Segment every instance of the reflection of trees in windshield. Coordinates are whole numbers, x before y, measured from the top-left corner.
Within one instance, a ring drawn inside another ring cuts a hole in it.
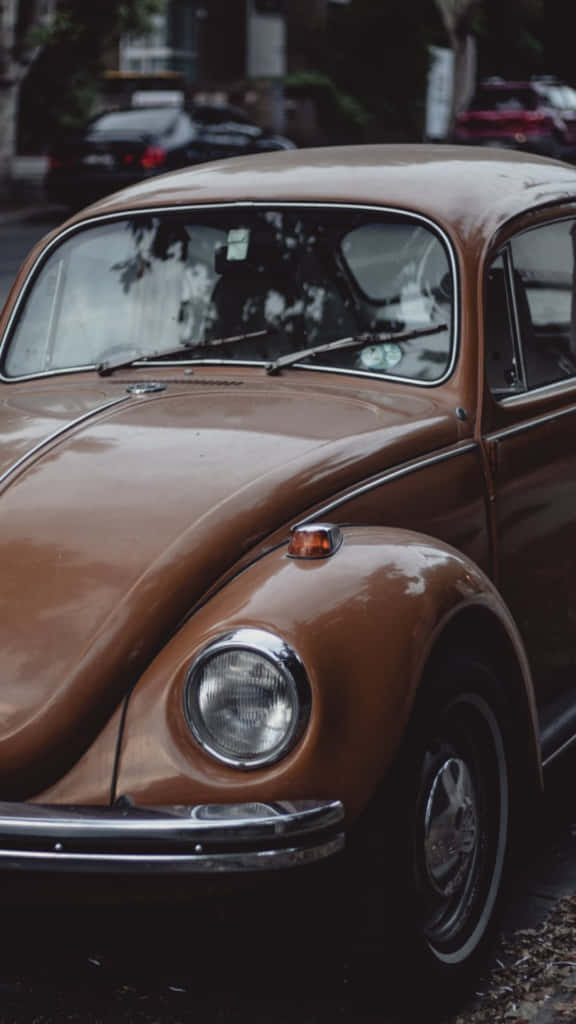
[[[153,270],[155,260],[165,261],[169,259],[179,258],[184,264],[187,259],[188,237],[184,229],[171,223],[160,222],[154,231],[154,221],[133,220],[125,226],[133,237],[135,250],[133,255],[112,265],[109,270],[118,274],[123,291],[127,293],[131,286]],[[180,251],[179,257],[176,255],[178,247]]]
[[[362,323],[358,320],[353,284],[345,262],[338,255],[339,232],[323,224],[311,225],[306,218],[282,211],[261,211],[234,224],[228,211],[225,225],[219,230],[211,226],[184,224],[174,218],[137,218],[125,225],[131,237],[129,255],[109,266],[124,294],[138,300],[140,315],[134,309],[132,320],[144,326],[142,312],[177,285],[180,294],[170,320],[179,325],[178,336],[164,341],[179,341],[185,346],[237,334],[266,329],[277,333],[276,347],[288,352],[291,338],[313,345],[381,321],[383,307],[398,302],[398,296],[381,297],[376,314],[372,309]],[[204,253],[195,252],[196,235],[207,229],[222,239],[219,244],[204,245]],[[393,319],[387,311],[384,321],[400,329],[404,326],[396,311]],[[243,358],[242,346],[227,357]],[[279,355],[278,351],[262,353],[266,359]]]
[[[245,243],[241,258],[232,244],[222,246],[217,255],[218,276],[207,312],[206,325],[208,339],[260,330],[269,332],[265,345],[252,343],[250,352],[243,342],[227,355],[237,358],[247,357],[269,359],[289,351],[306,340],[311,343],[341,333],[350,319],[345,308],[349,296],[340,294],[336,278],[333,252],[331,273],[323,264],[320,250],[322,230],[300,215],[284,211],[254,212],[249,222],[246,217],[238,227],[229,230],[229,236],[244,237]],[[335,315],[338,302],[342,308],[341,314]]]
[[[206,355],[212,359],[270,361],[297,350],[368,331],[398,331],[451,321],[451,270],[442,244],[429,229],[402,216],[327,207],[266,209],[230,207],[198,209],[194,212],[140,215],[77,232],[57,248],[38,278],[35,324],[27,323],[26,308],[17,332],[21,363],[32,373],[38,371],[38,323],[52,325],[49,365],[55,368],[150,356],[162,351],[179,350],[211,343]],[[448,332],[433,345],[404,346],[396,374],[437,380],[448,360],[449,336]],[[358,368],[357,353],[335,351],[315,357],[316,364],[350,369]],[[55,291],[41,283],[49,279],[57,259],[64,268],[58,304],[49,297]],[[262,336],[219,347],[213,341],[256,332]]]

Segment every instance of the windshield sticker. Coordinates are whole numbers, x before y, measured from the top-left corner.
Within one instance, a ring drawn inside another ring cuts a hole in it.
[[[403,353],[399,345],[392,343],[384,343],[369,346],[362,350],[359,357],[359,361],[362,368],[368,370],[381,370],[389,372],[395,368],[402,359]]]
[[[227,241],[227,252],[226,256],[228,261],[244,261],[247,257],[250,238],[250,229],[242,228],[228,230]]]

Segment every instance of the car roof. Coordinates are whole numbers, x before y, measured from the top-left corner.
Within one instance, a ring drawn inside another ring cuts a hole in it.
[[[576,200],[576,169],[557,161],[510,150],[432,144],[392,145],[380,144],[293,150],[268,153],[257,156],[231,158],[155,177],[105,198],[87,209],[92,216],[130,210],[225,202],[312,202],[373,205],[412,210],[435,221],[456,239],[481,246],[507,221],[533,207]]]
[[[534,89],[535,85],[541,83],[530,80],[507,80],[487,79],[481,81],[478,86],[478,90],[491,89],[497,90]]]
[[[134,105],[116,106],[101,110],[91,118],[89,123],[111,115],[128,116],[143,113],[159,112],[174,113],[182,112],[213,120],[227,120],[236,119],[243,122],[252,123],[250,117],[240,108],[227,104],[215,104],[192,102],[184,102],[180,104],[155,102],[146,103],[144,102]]]

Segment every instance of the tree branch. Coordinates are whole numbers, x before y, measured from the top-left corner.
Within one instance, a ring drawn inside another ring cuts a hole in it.
[[[56,13],[57,0],[20,0],[16,25],[13,54],[15,61],[22,67],[27,70],[37,58],[45,43],[47,33],[51,27]]]
[[[470,33],[472,19],[477,10],[482,6],[482,0],[436,0],[436,5],[440,14],[447,33],[451,41],[462,38]]]

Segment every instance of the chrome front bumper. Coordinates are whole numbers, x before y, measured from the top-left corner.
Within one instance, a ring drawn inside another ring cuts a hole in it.
[[[340,801],[301,801],[253,804],[144,807],[51,806],[20,803],[0,803],[0,870],[18,871],[140,875],[215,874],[278,870],[316,862],[340,851],[344,844],[342,825],[344,811]]]

